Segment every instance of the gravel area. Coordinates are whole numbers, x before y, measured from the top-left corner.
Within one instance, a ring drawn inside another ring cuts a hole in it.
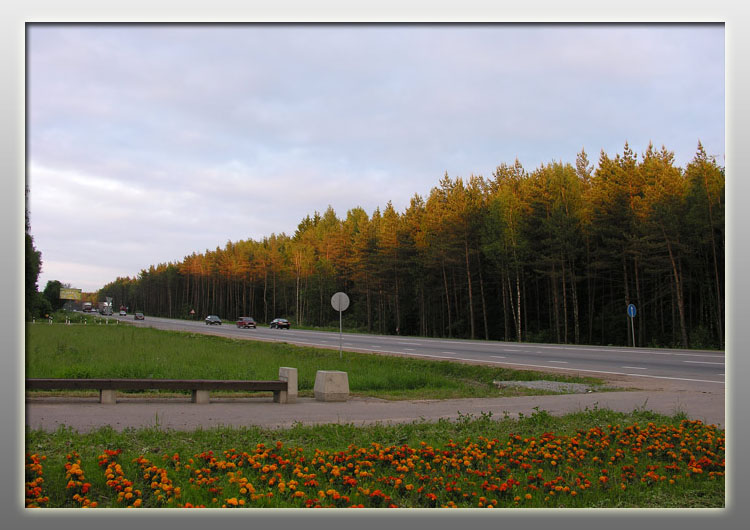
[[[594,386],[577,383],[571,383],[542,380],[536,380],[532,381],[493,381],[494,384],[500,388],[515,386],[556,392],[571,393],[588,393],[604,389],[609,387]]]

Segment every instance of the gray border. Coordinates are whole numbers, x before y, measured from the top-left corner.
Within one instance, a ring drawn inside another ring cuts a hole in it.
[[[23,304],[24,114],[24,25],[28,22],[134,22],[145,21],[206,22],[217,21],[448,22],[726,22],[727,102],[727,194],[727,286],[727,351],[731,368],[727,373],[729,392],[728,411],[735,421],[728,422],[728,493],[726,510],[582,511],[502,512],[503,523],[522,522],[527,516],[538,517],[547,523],[575,526],[601,522],[618,528],[648,522],[678,524],[685,529],[710,524],[739,528],[739,519],[748,506],[748,487],[742,482],[748,470],[748,456],[741,450],[748,435],[747,410],[733,405],[746,402],[750,390],[743,380],[748,368],[747,356],[736,351],[746,342],[748,332],[736,318],[747,289],[748,250],[740,245],[747,239],[742,230],[734,230],[748,224],[748,214],[739,201],[750,192],[748,180],[747,129],[748,111],[744,100],[750,91],[746,62],[748,46],[746,9],[731,0],[694,4],[679,2],[629,2],[627,10],[589,1],[567,2],[564,6],[550,0],[526,2],[522,8],[491,7],[489,3],[465,1],[453,6],[443,3],[366,1],[349,8],[346,1],[316,2],[317,11],[300,0],[282,3],[265,0],[246,7],[238,0],[214,0],[207,9],[195,2],[154,0],[105,3],[91,0],[68,1],[64,6],[53,0],[31,0],[4,8],[0,23],[0,53],[3,59],[2,108],[3,140],[0,144],[4,187],[2,195],[3,241],[14,249],[16,259],[3,259],[2,292],[12,292],[11,300],[0,305],[0,320],[9,351],[0,392],[0,405],[5,421],[0,433],[0,445],[10,457],[11,476],[0,481],[0,501],[4,518],[13,527],[36,528],[53,524],[78,528],[92,523],[125,528],[145,522],[157,522],[165,511],[159,510],[123,517],[120,510],[97,512],[50,510],[43,513],[22,509],[23,445]],[[407,513],[379,513],[373,518],[351,513],[248,512],[253,522],[270,521],[319,526],[333,522],[353,522],[364,527],[409,521],[413,517],[452,526],[467,515],[481,525],[492,515],[468,511],[414,511]],[[209,516],[213,525],[216,511],[167,512],[183,527],[204,527]],[[234,513],[226,522],[237,525]]]

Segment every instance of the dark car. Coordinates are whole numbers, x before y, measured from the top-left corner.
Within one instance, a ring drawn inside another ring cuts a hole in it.
[[[238,321],[236,323],[237,327],[240,328],[252,328],[254,329],[258,326],[252,317],[239,317]]]
[[[272,329],[290,329],[290,325],[289,321],[285,319],[277,318],[272,321],[270,325],[271,330]]]
[[[222,323],[221,319],[218,316],[214,315],[208,315],[205,320],[206,324],[209,325],[221,325]]]
[[[134,315],[134,320],[145,320],[144,314],[140,312],[136,312]]]

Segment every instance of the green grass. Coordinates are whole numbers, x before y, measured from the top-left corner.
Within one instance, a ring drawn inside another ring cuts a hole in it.
[[[439,495],[438,506],[455,499],[459,506],[475,507],[480,495],[499,500],[498,507],[723,507],[725,494],[723,474],[711,478],[707,468],[700,474],[692,473],[685,457],[680,456],[680,470],[669,471],[667,466],[675,462],[667,450],[656,451],[652,446],[682,437],[695,460],[707,453],[723,472],[723,431],[686,422],[682,415],[664,416],[641,410],[627,414],[595,409],[555,418],[542,410],[519,419],[465,416],[456,421],[418,422],[407,424],[357,427],[345,423],[312,427],[299,424],[289,429],[219,428],[182,432],[155,427],[117,431],[107,427],[83,435],[65,427],[51,433],[26,428],[26,453],[45,456],[43,492],[50,500],[42,505],[55,507],[76,506],[66,489],[65,456],[77,452],[91,488],[88,496],[102,507],[119,506],[97,460],[107,450],[119,450],[123,472],[143,493],[143,506],[175,506],[186,503],[219,507],[229,499],[240,497],[238,485],[232,481],[232,468],[221,466],[230,460],[227,455],[243,453],[257,454],[261,446],[266,448],[265,464],[286,461],[279,469],[279,479],[299,481],[298,489],[307,495],[298,500],[267,481],[274,473],[247,465],[242,472],[260,492],[274,492],[275,497],[248,502],[247,506],[270,507],[302,507],[305,500],[331,488],[350,497],[350,503],[373,505],[372,497],[357,488],[381,489],[402,507],[427,507],[426,492],[433,491]],[[470,466],[438,464],[432,457],[421,456],[414,471],[396,468],[407,460],[387,460],[355,455],[355,448],[363,448],[373,455],[373,445],[393,452],[430,450],[434,455],[462,454],[474,461]],[[181,497],[170,503],[159,503],[135,460],[143,456],[154,465],[166,470],[171,481],[183,491]],[[543,452],[560,450],[566,439],[577,436],[581,441],[579,457],[563,457],[556,468],[548,459],[535,460],[533,440],[540,446],[553,433]],[[366,459],[375,463],[370,477],[358,476],[358,487],[347,487],[344,478],[355,474],[355,468],[348,467],[340,477],[321,470],[322,460],[346,467],[346,462],[359,463]],[[489,461],[483,452],[498,454],[497,450],[512,446],[533,449],[525,459],[534,464],[528,470],[513,465],[515,457]],[[511,476],[522,483],[506,496],[480,487],[485,479],[500,484]],[[301,461],[320,483],[304,486],[291,467]],[[543,480],[572,486],[580,495],[548,495],[552,486],[542,486]],[[394,486],[393,479],[400,477],[407,483],[431,487],[420,495]],[[624,492],[619,487],[624,466],[632,466],[640,479],[631,480]],[[653,469],[669,478],[680,477],[672,484],[666,480],[650,483],[639,480]],[[475,491],[477,495],[463,498],[445,488],[456,478],[465,491]],[[197,479],[200,468],[217,482],[201,486],[189,478]],[[627,440],[621,436],[632,429],[630,440],[642,439],[645,446],[623,445]],[[544,478],[537,490],[529,486],[538,467]],[[582,475],[593,483],[589,490],[579,489],[575,480]],[[603,486],[597,478],[608,468],[611,484]],[[600,429],[604,438],[580,437]],[[198,455],[214,454],[216,461],[211,464]],[[489,450],[488,440],[498,440],[495,450]],[[491,470],[490,474],[474,475],[480,469]],[[475,444],[473,451],[461,451],[470,444]],[[183,467],[175,466],[175,453]],[[190,469],[186,466],[191,458],[195,460]],[[625,456],[616,456],[622,447]],[[220,489],[210,492],[209,485]]]
[[[312,396],[316,372],[320,370],[339,370],[347,372],[351,394],[391,399],[435,399],[473,397],[491,397],[540,394],[545,392],[522,388],[497,389],[493,380],[533,380],[540,379],[582,383],[594,386],[601,384],[601,380],[442,361],[435,361],[346,352],[341,357],[338,351],[191,333],[160,330],[123,324],[101,324],[73,325],[37,323],[26,325],[26,378],[145,378],[273,380],[278,378],[278,367],[285,366],[297,368],[300,396]]]

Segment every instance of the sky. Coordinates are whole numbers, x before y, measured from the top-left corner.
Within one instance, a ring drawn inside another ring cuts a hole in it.
[[[626,143],[640,156],[650,143],[674,152],[676,165],[684,168],[694,157],[699,141],[721,166],[725,164],[725,31],[720,25],[75,25],[33,24],[27,26],[26,71],[26,155],[31,233],[43,259],[38,290],[54,279],[91,293],[120,277],[136,277],[144,268],[225,246],[228,241],[260,240],[274,233],[293,234],[303,217],[332,207],[340,219],[357,206],[370,214],[390,202],[402,213],[416,193],[426,198],[442,177],[491,176],[498,165],[519,162],[529,171],[554,161],[572,164],[583,149],[594,164],[603,150],[609,157],[622,153]]]

